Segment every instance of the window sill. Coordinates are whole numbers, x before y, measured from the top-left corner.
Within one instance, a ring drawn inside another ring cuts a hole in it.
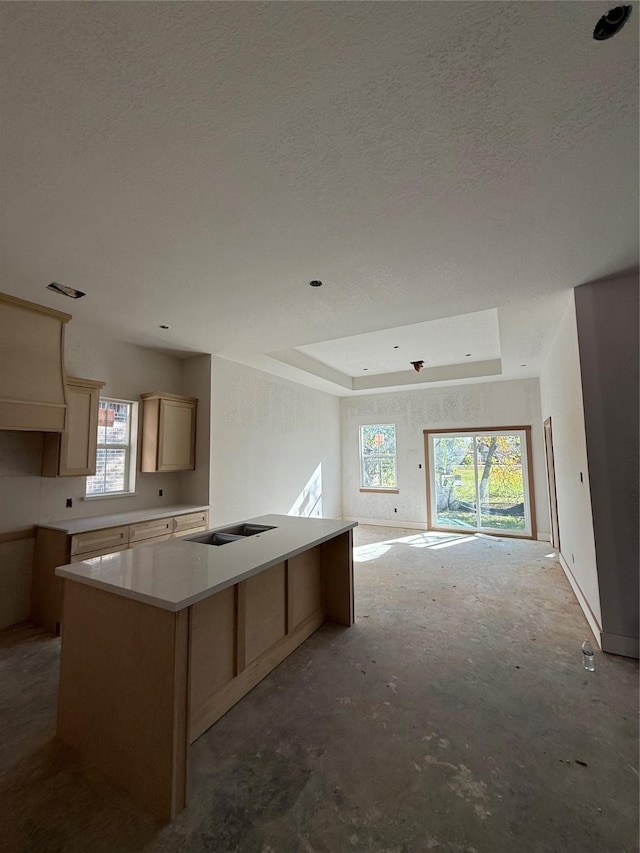
[[[399,489],[395,488],[361,488],[358,490],[362,493],[371,493],[394,494],[399,494]]]
[[[111,499],[123,497],[129,497],[134,496],[137,494],[134,490],[133,492],[121,492],[105,494],[97,495],[84,496],[81,500],[88,501],[93,501],[98,500]]]

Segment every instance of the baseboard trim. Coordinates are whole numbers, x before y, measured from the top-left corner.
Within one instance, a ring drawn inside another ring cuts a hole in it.
[[[585,597],[562,554],[558,552],[559,562],[569,582],[591,629],[597,644],[601,649],[603,648],[602,637],[602,630]]]
[[[614,654],[637,659],[640,659],[640,640],[637,638],[603,632],[602,635],[602,642],[601,646],[603,651]]]
[[[359,524],[389,527],[396,528],[403,528],[423,530],[427,530],[428,528],[426,523],[418,522],[410,522],[402,520],[397,520],[375,519],[355,517],[343,516],[343,520],[359,522]]]
[[[428,530],[428,525],[423,522],[413,522],[400,520],[375,519],[356,517],[343,516],[343,520],[356,521],[360,524],[373,525],[388,527]],[[536,541],[550,542],[550,534],[546,533],[538,533],[536,537]],[[467,531],[461,528],[459,532],[473,535],[474,531],[471,530]],[[491,534],[485,534],[499,537],[502,532],[496,531]],[[515,538],[526,538],[524,537],[512,537]]]

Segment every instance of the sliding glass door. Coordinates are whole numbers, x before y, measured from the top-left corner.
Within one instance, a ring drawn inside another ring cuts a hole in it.
[[[532,536],[528,467],[528,428],[499,431],[425,432],[428,460],[430,524],[432,528],[498,532],[514,535]]]

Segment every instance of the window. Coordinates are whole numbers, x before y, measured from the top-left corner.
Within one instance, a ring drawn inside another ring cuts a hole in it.
[[[360,426],[361,489],[397,489],[396,462],[396,436],[394,424]]]
[[[137,426],[137,403],[128,401],[101,398],[99,402],[97,440],[96,474],[86,478],[86,497],[93,497],[132,493],[135,487],[135,450]]]
[[[529,479],[530,461],[530,426],[500,429],[425,431],[428,468],[427,472],[429,488],[429,525],[434,529],[499,532],[508,535],[535,536],[532,514],[532,484]]]

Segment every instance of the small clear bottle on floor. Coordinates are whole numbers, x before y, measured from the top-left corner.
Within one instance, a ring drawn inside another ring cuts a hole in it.
[[[594,651],[589,641],[585,640],[582,645],[582,653],[583,663],[585,670],[590,671],[595,671],[595,666]]]

